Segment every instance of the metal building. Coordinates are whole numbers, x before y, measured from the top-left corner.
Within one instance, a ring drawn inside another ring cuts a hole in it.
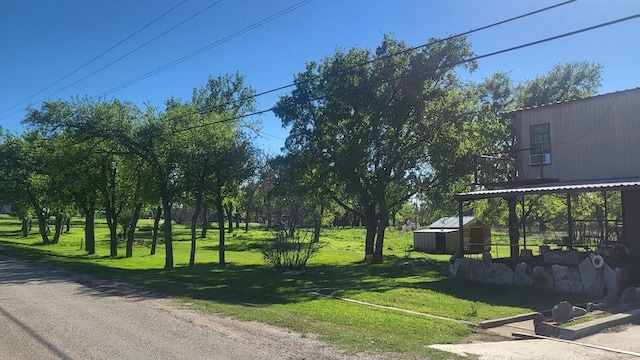
[[[459,219],[456,217],[443,217],[430,225],[424,229],[414,231],[414,250],[437,253],[454,254],[459,248]],[[479,253],[491,246],[491,230],[489,226],[477,221],[473,216],[463,217],[463,230],[465,253]]]

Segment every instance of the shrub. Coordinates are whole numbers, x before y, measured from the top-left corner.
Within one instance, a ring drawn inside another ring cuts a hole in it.
[[[317,253],[322,246],[320,243],[311,241],[310,231],[296,230],[293,234],[289,234],[284,230],[279,230],[274,232],[274,236],[267,245],[263,247],[261,251],[266,262],[271,266],[278,269],[282,268],[291,269],[300,269],[304,267],[309,259]]]

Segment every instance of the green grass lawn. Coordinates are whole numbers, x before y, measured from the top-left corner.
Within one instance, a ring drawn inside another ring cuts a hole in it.
[[[0,251],[11,256],[53,263],[76,272],[142,285],[156,292],[180,299],[202,309],[246,320],[257,320],[286,327],[302,333],[316,333],[323,340],[351,352],[391,353],[393,358],[452,358],[450,354],[426,348],[428,344],[464,342],[476,329],[459,323],[396,311],[376,308],[310,294],[308,290],[315,290],[324,295],[331,295],[461,320],[475,322],[533,311],[549,309],[560,300],[576,301],[560,294],[542,293],[530,288],[490,286],[448,278],[448,255],[432,255],[406,251],[412,243],[412,233],[389,229],[385,241],[385,261],[381,264],[364,264],[364,229],[324,229],[320,240],[324,245],[318,255],[310,260],[305,274],[284,276],[265,265],[259,249],[273,234],[259,228],[227,234],[227,267],[217,265],[218,254],[217,229],[210,229],[207,239],[199,239],[195,270],[189,270],[189,228],[177,224],[174,230],[174,271],[164,271],[164,247],[160,243],[155,256],[150,256],[148,243],[135,246],[133,258],[109,258],[108,231],[104,223],[97,224],[97,255],[88,256],[81,248],[82,223],[74,220],[70,233],[63,235],[59,244],[44,246],[35,232],[25,239],[21,237],[17,220],[0,215]],[[149,239],[149,232],[137,232],[138,238]],[[124,255],[124,243],[118,251]],[[141,225],[149,224],[144,219]]]

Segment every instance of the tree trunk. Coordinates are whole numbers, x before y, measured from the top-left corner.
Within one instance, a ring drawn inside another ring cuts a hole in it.
[[[28,237],[29,227],[30,226],[29,223],[30,219],[28,218],[22,218],[22,225],[21,227],[22,235],[24,238]]]
[[[110,257],[117,257],[117,244],[118,240],[117,233],[117,216],[114,209],[108,206],[107,206],[105,210],[105,215],[110,233]]]
[[[174,262],[173,261],[172,233],[172,223],[171,204],[168,199],[162,199],[164,214],[164,230],[165,252],[166,255],[165,260],[165,265],[164,269],[169,270],[173,269]]]
[[[388,212],[385,208],[380,210],[380,213],[378,218],[376,238],[375,247],[372,263],[381,263],[383,259],[383,253],[385,230],[388,225],[389,221],[389,216]]]
[[[138,220],[140,216],[140,212],[142,208],[142,203],[136,203],[131,219],[127,225],[128,229],[126,232],[127,238],[126,236],[127,241],[126,246],[126,257],[133,257],[133,247],[135,235],[135,232],[137,225]]]
[[[264,207],[266,214],[266,225],[267,229],[271,229],[272,227],[272,215],[271,208],[270,204],[266,201],[264,203],[265,207]]]
[[[70,231],[70,224],[71,218],[70,216],[65,218],[65,233],[69,233]]]
[[[381,263],[383,254],[385,230],[389,223],[389,211],[386,200],[386,196],[383,184],[378,184],[382,187],[376,189],[376,203],[378,212],[376,217],[377,223],[376,241],[375,246],[373,258],[372,263]]]
[[[206,239],[208,230],[210,223],[209,218],[208,207],[206,203],[205,205],[204,203],[202,213],[203,211],[203,221],[202,225],[201,238]]]
[[[161,218],[162,212],[162,206],[157,206],[156,210],[154,214],[154,223],[152,231],[152,241],[151,246],[150,255],[155,255],[156,251],[158,235],[159,231],[159,223]]]
[[[236,209],[235,218],[235,228],[237,231],[240,227],[240,214],[238,210],[239,209]]]
[[[324,211],[324,207],[322,204],[319,211],[314,218],[314,233],[312,241],[314,243],[318,243],[320,238],[321,224],[322,219]]]
[[[364,221],[366,229],[365,248],[365,261],[369,261],[373,257],[374,251],[374,244],[376,235],[377,227],[377,222],[375,216],[375,205],[370,205],[365,211],[364,217]]]
[[[249,209],[248,207],[247,210],[245,218],[245,227],[244,231],[246,232],[250,231],[249,230],[250,214]]]
[[[58,244],[63,228],[63,224],[64,216],[60,214],[56,214],[55,219],[54,235],[52,240],[52,244]]]
[[[84,230],[85,236],[85,249],[87,253],[91,255],[95,254],[95,213],[94,209],[85,209],[84,213],[85,217],[85,226]]]
[[[232,202],[228,202],[226,208],[226,212],[228,220],[228,232],[231,233],[233,232],[233,206]]]
[[[507,201],[509,215],[508,220],[510,251],[511,257],[519,257],[519,235],[520,237],[518,218],[516,210],[517,201],[517,197],[508,197],[504,199]]]
[[[42,214],[42,209],[39,209],[41,210],[36,212],[38,220],[39,230],[39,232],[42,238],[43,242],[43,244],[47,245],[50,244],[50,239],[49,241],[48,235],[49,231],[46,217],[45,216],[43,212]]]
[[[199,191],[196,195],[196,199],[195,208],[191,220],[191,244],[189,266],[190,269],[194,269],[195,263],[196,246],[197,236],[197,223],[199,215],[201,210],[202,204],[202,195]]]
[[[245,232],[249,232],[249,225],[250,219],[251,207],[253,200],[254,195],[256,190],[252,190],[254,191],[250,191],[247,201],[246,215],[245,220]],[[257,189],[257,188],[258,187],[254,188]]]
[[[225,233],[224,212],[224,208],[221,197],[216,199],[217,218],[219,229],[219,264],[224,267],[226,262],[225,259]]]
[[[37,214],[39,228],[39,232],[42,238],[43,242],[43,244],[47,245],[51,243],[48,237],[48,233],[49,231],[46,216],[42,213],[41,209]]]

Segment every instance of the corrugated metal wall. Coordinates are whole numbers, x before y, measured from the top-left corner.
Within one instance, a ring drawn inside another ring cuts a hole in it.
[[[518,158],[520,166],[519,180],[540,179],[540,168],[542,168],[542,177],[566,181],[632,177],[640,177],[640,88],[600,96],[530,109],[515,113],[519,149],[530,148],[529,125],[550,123],[551,153],[551,165],[529,166],[529,151],[519,152]]]
[[[436,247],[436,233],[418,232],[413,232],[414,242],[414,249],[420,251],[435,251]]]

